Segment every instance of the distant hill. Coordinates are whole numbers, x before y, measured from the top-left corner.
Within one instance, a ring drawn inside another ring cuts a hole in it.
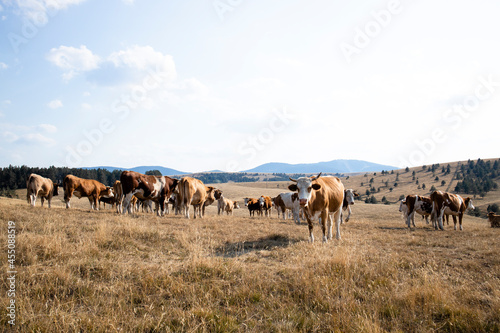
[[[384,170],[388,171],[397,169],[397,167],[378,164],[360,160],[345,160],[339,159],[325,162],[297,164],[277,163],[267,163],[243,172],[272,173],[285,173],[289,174],[294,173],[317,173],[321,172],[330,173],[345,173],[368,172],[375,172]]]
[[[175,175],[179,175],[190,174],[187,172],[185,172],[173,169],[160,166],[140,166],[132,168],[113,167],[111,166],[98,166],[94,167],[87,167],[83,169],[99,169],[97,168],[105,169],[111,172],[115,171],[116,170],[124,170],[135,171],[143,174],[147,171],[155,170],[159,170],[160,171],[162,175],[168,176]]]

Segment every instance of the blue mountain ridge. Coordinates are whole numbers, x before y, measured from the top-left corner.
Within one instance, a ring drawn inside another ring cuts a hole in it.
[[[397,167],[358,160],[337,159],[332,161],[313,163],[292,164],[284,163],[266,163],[251,169],[240,172],[255,173],[281,173],[292,174],[317,173],[321,172],[328,173],[347,173],[370,172],[378,172],[384,170],[388,171],[398,169]],[[161,166],[140,166],[132,168],[127,168],[107,166],[98,166],[94,167],[87,167],[84,169],[96,169],[100,168],[105,169],[111,172],[115,170],[129,170],[144,173],[151,170],[159,170],[161,174],[166,176],[193,174],[190,172],[185,172]],[[206,171],[207,172],[223,172],[219,170]],[[195,173],[204,173],[202,171]]]
[[[393,166],[385,165],[359,160],[352,160],[338,159],[332,161],[313,163],[292,164],[284,163],[267,163],[245,171],[245,172],[260,173],[317,173],[321,172],[328,173],[346,173],[369,172],[375,172],[385,170],[394,170],[399,168]]]

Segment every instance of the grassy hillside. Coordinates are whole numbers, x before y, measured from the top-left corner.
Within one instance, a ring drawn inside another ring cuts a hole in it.
[[[18,272],[16,282],[17,328],[19,332],[53,331],[224,332],[322,332],[326,331],[363,332],[416,331],[475,332],[500,330],[500,229],[491,229],[484,219],[467,216],[464,220],[464,232],[454,231],[448,226],[445,231],[435,231],[420,221],[412,232],[405,227],[396,205],[376,205],[356,203],[351,221],[341,227],[342,239],[324,244],[317,242],[310,245],[306,226],[278,220],[274,211],[272,218],[249,218],[246,209],[235,210],[235,216],[215,216],[216,206],[210,206],[205,219],[187,220],[178,216],[159,217],[142,213],[131,216],[119,216],[110,209],[90,213],[87,199],[73,199],[73,209],[64,209],[60,197],[51,209],[29,206],[24,199],[0,199],[1,243],[7,244],[7,221],[16,221],[16,268]],[[282,192],[277,183],[220,184],[226,196],[232,199]],[[0,307],[7,307],[6,282],[0,286]],[[0,317],[1,331],[9,328],[5,314]],[[1,270],[8,271],[7,262],[2,260]],[[317,223],[314,232],[317,239],[321,239]],[[354,184],[360,181],[353,177],[349,178]]]

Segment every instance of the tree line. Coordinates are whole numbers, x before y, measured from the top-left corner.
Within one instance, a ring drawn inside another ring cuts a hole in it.
[[[486,161],[479,159],[475,162],[470,160],[465,164],[462,164],[458,173],[457,174],[457,179],[460,179],[455,188],[455,192],[463,193],[478,194],[483,197],[488,192],[498,188],[498,184],[494,180],[500,176],[500,160],[491,161],[491,160]]]
[[[0,195],[3,196],[13,197],[13,190],[26,188],[26,183],[30,174],[34,173],[50,179],[56,183],[61,184],[66,175],[71,174],[81,178],[90,179],[94,179],[108,186],[112,186],[117,179],[118,181],[123,170],[115,170],[111,172],[104,168],[92,169],[57,167],[53,166],[41,168],[40,167],[16,166],[11,166],[0,169]],[[261,178],[258,173],[227,173],[222,172],[218,173],[197,173],[190,176],[200,179],[205,183],[249,182],[259,181]],[[266,181],[285,181],[289,180],[287,174],[281,173],[273,173],[266,177]],[[161,175],[161,172],[157,170],[150,170],[145,173],[149,175]],[[302,175],[294,175],[297,177]]]

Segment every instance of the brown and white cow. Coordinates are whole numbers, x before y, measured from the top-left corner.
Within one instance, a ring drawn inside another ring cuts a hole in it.
[[[64,199],[66,204],[66,208],[70,208],[70,201],[73,194],[78,198],[87,197],[89,201],[91,208],[95,210],[99,210],[98,201],[101,197],[106,197],[110,198],[114,196],[112,188],[103,184],[96,180],[90,179],[85,179],[77,177],[73,175],[67,175],[63,181],[64,195]]]
[[[492,228],[499,228],[500,226],[500,215],[496,215],[492,212],[491,211],[488,215],[488,219],[490,222]]]
[[[260,204],[259,199],[253,198],[244,198],[244,202],[246,207],[248,207],[250,217],[251,216],[255,216],[255,212],[257,212],[259,216],[260,215],[262,214],[262,209]]]
[[[415,212],[425,217],[427,225],[429,223],[428,218],[432,213],[432,201],[430,197],[415,195],[407,195],[405,199],[404,199],[406,207],[407,207],[406,212],[406,223],[409,229],[411,226],[411,222],[413,222],[413,226],[416,227],[414,220]]]
[[[141,200],[151,200],[155,202],[158,216],[162,216],[165,209],[166,201],[170,196],[178,184],[178,180],[167,176],[146,175],[133,171],[122,171],[120,178],[124,197],[122,211],[123,215],[127,211],[131,213],[130,201],[134,195]]]
[[[332,215],[335,220],[336,230],[336,238],[340,240],[340,218],[344,196],[344,186],[338,177],[321,177],[321,172],[318,176],[306,177],[301,177],[297,180],[290,178],[295,183],[287,187],[294,192],[298,192],[299,199],[299,203],[304,212],[306,218],[308,222],[310,242],[314,242],[313,229],[313,220],[319,217],[323,233],[323,243],[332,238]]]
[[[225,203],[222,191],[218,189],[214,191],[214,197],[216,201],[217,199],[217,214],[220,215],[224,213],[225,207]]]
[[[215,200],[214,193],[216,189],[213,187],[209,187],[205,186],[201,180],[195,178],[189,177],[182,177],[179,183],[179,199],[182,206],[180,210],[184,210],[185,217],[189,219],[189,206],[192,205],[194,209],[194,219],[198,210],[200,219],[204,216],[205,206],[212,204]]]
[[[355,190],[349,189],[345,189],[344,192],[344,198],[342,208],[341,219],[341,223],[343,223],[343,219],[344,211],[347,210],[349,215],[345,218],[345,222],[348,222],[350,218],[351,212],[351,205],[354,205],[355,201],[355,197],[359,197],[359,195]]]
[[[436,230],[439,226],[439,229],[444,230],[443,225],[443,215],[452,215],[454,223],[454,230],[458,229],[457,228],[456,223],[456,216],[458,216],[460,230],[463,230],[462,223],[463,215],[467,209],[474,209],[472,201],[468,196],[465,200],[459,195],[438,191],[434,191],[430,197],[432,201],[432,208],[433,206],[432,214],[433,218],[436,218],[437,222],[435,226]]]
[[[278,218],[279,218],[280,210],[285,221],[287,218],[286,211],[289,210],[292,212],[294,221],[298,224],[300,224],[300,206],[298,197],[298,193],[287,192],[283,192],[273,199],[275,207],[278,212]]]
[[[49,208],[51,207],[51,203],[52,197],[58,195],[58,184],[54,184],[52,180],[33,173],[28,177],[27,184],[27,198],[28,202],[34,207],[35,205],[37,196],[41,197],[41,206],[43,207],[44,200],[47,199]]]
[[[267,196],[262,196],[258,199],[261,207],[262,212],[264,213],[266,217],[269,217],[272,206],[272,201],[271,197]]]

